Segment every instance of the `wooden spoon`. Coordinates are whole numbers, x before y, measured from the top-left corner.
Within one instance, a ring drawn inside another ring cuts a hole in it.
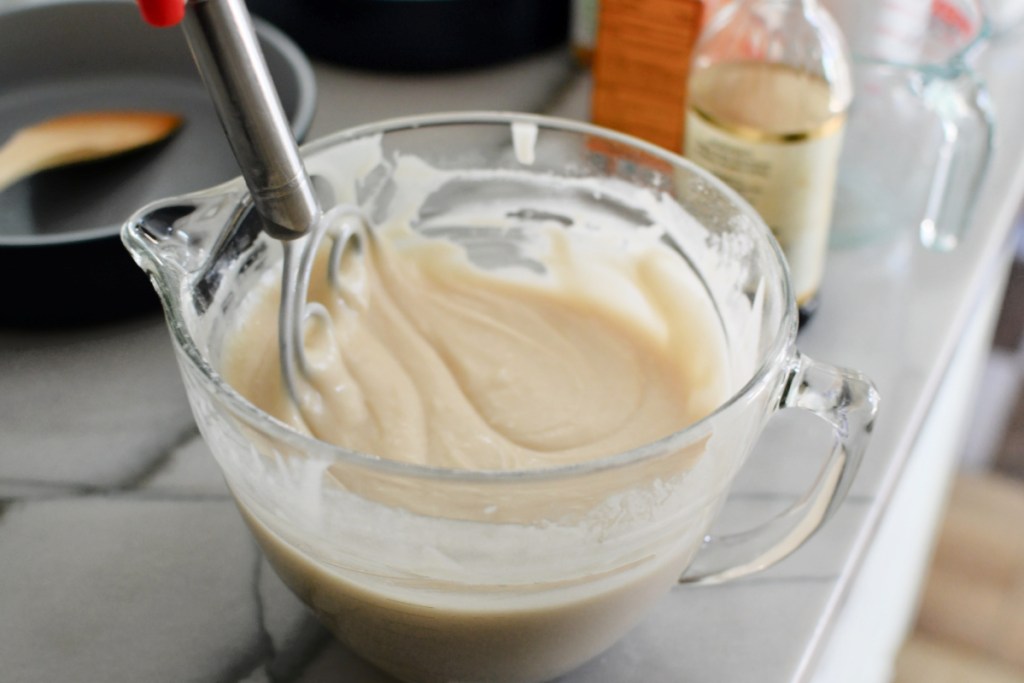
[[[179,115],[157,112],[119,111],[99,111],[72,114],[56,117],[18,130],[0,149],[0,191],[16,182],[37,172],[59,166],[108,157],[160,141],[176,130],[183,123]]]

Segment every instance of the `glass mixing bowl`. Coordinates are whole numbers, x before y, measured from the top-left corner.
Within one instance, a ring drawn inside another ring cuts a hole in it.
[[[351,650],[406,681],[542,681],[564,673],[606,649],[678,581],[719,581],[756,571],[787,555],[810,535],[839,503],[857,469],[875,413],[877,398],[871,383],[858,374],[810,360],[795,349],[796,311],[783,257],[770,232],[752,209],[725,185],[682,158],[635,139],[580,123],[520,114],[466,113],[393,120],[349,130],[305,146],[304,160],[326,199],[358,204],[374,225],[408,217],[414,229],[441,234],[462,246],[483,267],[507,266],[522,259],[521,239],[542,225],[571,231],[608,221],[625,231],[654,229],[699,281],[717,314],[733,379],[733,394],[709,416],[656,442],[580,464],[513,471],[465,471],[388,461],[305,437],[247,402],[221,375],[224,348],[245,293],[281,268],[281,245],[261,232],[241,181],[147,206],[126,224],[122,237],[138,263],[149,273],[161,297],[195,417],[250,528],[283,580]],[[836,440],[811,491],[790,510],[741,535],[710,539],[707,532],[737,473],[768,419],[781,408],[806,409],[831,424]],[[416,179],[394,171],[409,158],[445,178],[418,206],[404,201],[401,185]],[[467,208],[484,221],[466,225]]]

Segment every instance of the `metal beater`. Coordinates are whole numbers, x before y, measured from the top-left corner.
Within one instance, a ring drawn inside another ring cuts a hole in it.
[[[308,315],[327,315],[322,306],[307,307],[305,299],[314,256],[326,234],[333,240],[330,277],[335,284],[342,251],[355,231],[347,216],[357,212],[353,207],[336,207],[324,214],[302,160],[259,46],[250,16],[242,0],[188,0],[182,24],[192,55],[212,100],[265,229],[270,236],[282,241],[284,252],[281,305],[279,313],[279,349],[284,384],[294,402],[299,403],[298,376],[307,374],[302,332]]]

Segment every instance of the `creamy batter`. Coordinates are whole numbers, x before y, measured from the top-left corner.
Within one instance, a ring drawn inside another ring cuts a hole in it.
[[[340,290],[328,285],[326,248],[312,273],[309,300],[328,314],[312,316],[303,332],[309,367],[300,381],[298,406],[291,400],[281,378],[277,332],[280,274],[271,272],[240,306],[220,359],[221,372],[240,393],[266,412],[320,440],[388,459],[437,467],[491,471],[557,467],[617,454],[670,435],[715,410],[736,387],[737,374],[713,304],[684,260],[662,242],[659,227],[629,229],[580,219],[569,229],[561,222],[475,221],[471,211],[444,220],[497,234],[501,253],[513,241],[518,254],[498,268],[481,268],[479,253],[410,223],[426,197],[442,183],[414,168],[422,186],[403,175],[399,187],[414,187],[408,206],[346,253]],[[544,681],[578,665],[608,647],[665,592],[699,549],[717,490],[704,437],[633,465],[507,489],[403,477],[337,462],[309,465],[312,485],[281,510],[237,486],[238,505],[278,574],[339,638],[356,652],[405,681]],[[254,465],[277,485],[286,486],[299,454]]]
[[[700,541],[683,537],[677,545],[620,572],[579,587],[537,586],[535,590],[512,587],[488,591],[477,590],[454,596],[442,590],[425,590],[416,595],[398,588],[385,589],[364,585],[300,554],[249,514],[245,518],[280,577],[337,637],[364,658],[403,681],[411,683],[533,683],[550,680],[584,663],[610,646],[659,599],[687,566]]]
[[[327,286],[325,249],[313,273],[309,300],[325,306],[330,319],[311,317],[305,332],[306,352],[311,362],[299,407],[294,405],[283,388],[277,343],[278,284],[271,279],[249,305],[227,349],[224,373],[229,382],[261,409],[324,441],[385,458],[448,468],[511,469],[564,465],[622,452],[671,434],[709,413],[726,398],[724,346],[708,299],[695,294],[694,276],[668,248],[650,239],[628,245],[597,235],[567,233],[557,226],[538,232],[546,271],[542,276],[524,269],[484,270],[469,261],[463,248],[442,238],[422,238],[403,226],[390,226],[346,254],[345,283],[340,291]]]

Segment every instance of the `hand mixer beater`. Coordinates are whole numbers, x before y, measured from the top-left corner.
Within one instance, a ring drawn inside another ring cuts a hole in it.
[[[306,374],[307,366],[302,335],[307,317],[329,315],[321,305],[306,306],[306,295],[314,258],[325,237],[332,241],[328,275],[334,288],[340,287],[339,267],[348,244],[367,225],[356,207],[338,205],[325,212],[318,201],[311,179],[304,167],[257,40],[253,25],[243,0],[189,0],[181,17],[182,0],[139,0],[145,18],[152,24],[167,25],[181,20],[187,42],[238,163],[266,233],[282,242],[283,251],[281,303],[279,313],[279,351],[284,385],[293,401],[300,402],[299,377]]]

